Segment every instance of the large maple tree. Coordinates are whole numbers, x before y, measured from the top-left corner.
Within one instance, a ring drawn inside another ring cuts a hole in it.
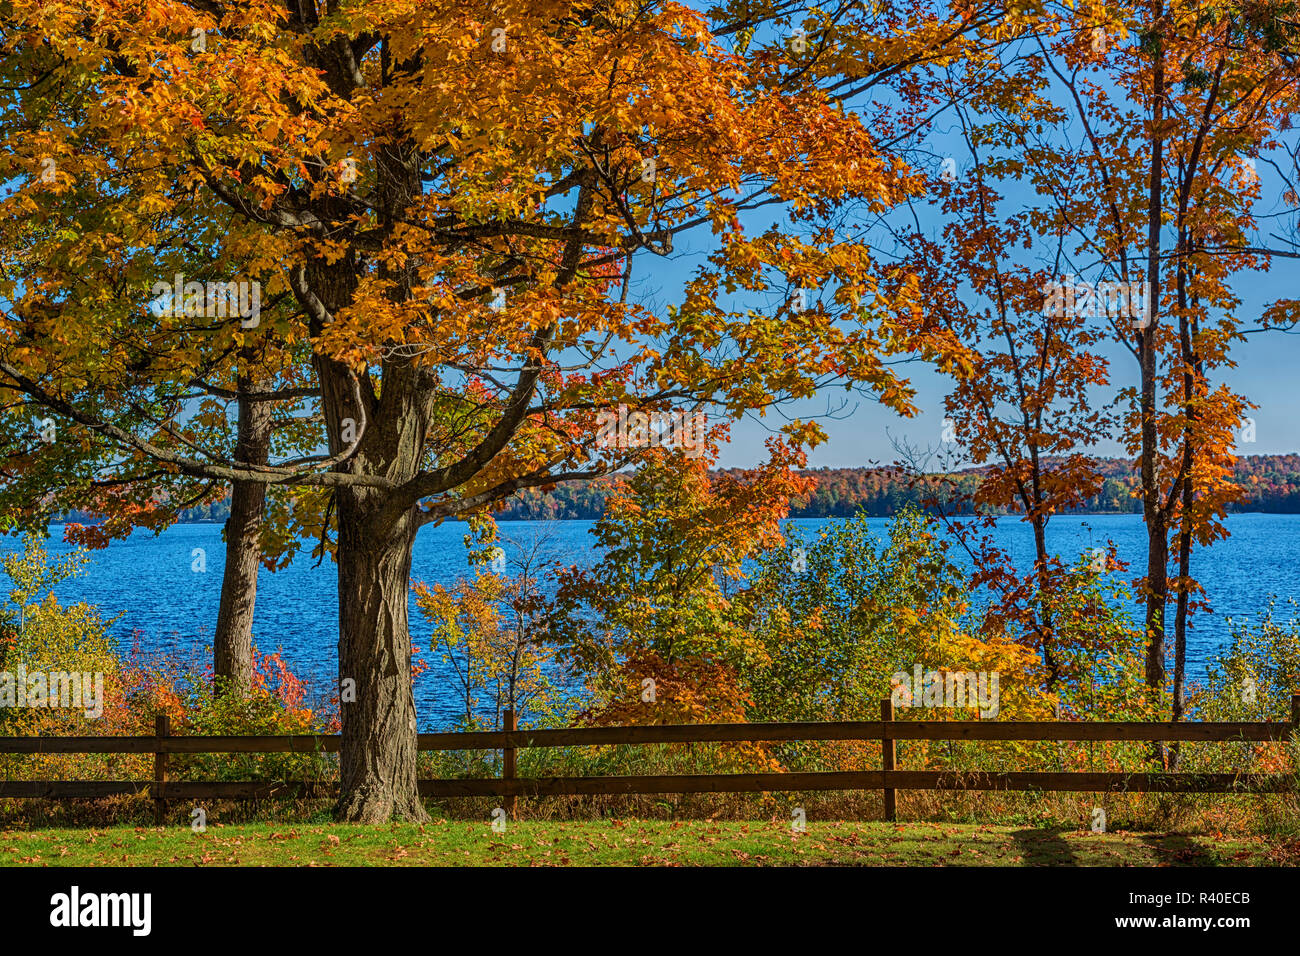
[[[0,382],[19,407],[33,402],[53,416],[81,465],[81,483],[132,476],[143,508],[161,484],[243,483],[273,489],[284,539],[318,534],[337,562],[343,720],[339,816],[358,821],[423,818],[416,790],[416,726],[407,607],[412,544],[420,525],[479,513],[518,490],[609,473],[636,453],[595,443],[599,413],[612,408],[707,410],[721,421],[835,384],[867,390],[898,411],[911,411],[908,389],[886,363],[890,352],[930,354],[947,346],[915,306],[916,283],[881,288],[869,248],[830,227],[833,212],[851,200],[883,211],[921,184],[886,146],[927,104],[913,94],[932,65],[997,43],[998,7],[840,4],[805,12],[789,4],[737,4],[703,12],[662,2],[184,2],[19,0],[3,7],[5,69],[24,73],[6,100],[4,178],[22,184],[4,203],[5,308],[0,319]],[[156,316],[154,283],[181,272],[259,285],[266,307],[256,328],[233,318],[204,326]],[[227,418],[195,410],[202,398],[257,404],[302,446],[317,415],[316,447],[309,454],[239,448]],[[672,306],[628,294],[641,263],[670,257],[686,235],[704,250]],[[14,474],[59,475],[39,447],[13,461]],[[783,426],[795,446],[818,439],[817,425],[796,420]]]

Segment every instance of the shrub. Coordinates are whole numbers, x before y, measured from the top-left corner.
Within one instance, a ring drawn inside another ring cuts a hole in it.
[[[92,717],[81,707],[0,707],[0,733],[16,736],[87,736],[152,735],[155,715],[168,713],[173,734],[217,735],[333,733],[339,724],[332,705],[306,707],[306,687],[289,670],[278,654],[260,655],[254,650],[254,679],[247,699],[216,694],[209,663],[143,654],[135,644],[123,654],[97,609],[83,603],[63,606],[49,589],[80,572],[87,557],[79,550],[52,564],[41,536],[30,533],[23,539],[23,550],[0,558],[11,583],[8,604],[0,609],[0,672],[16,673],[21,666],[28,674],[62,671],[102,675],[103,694]],[[170,766],[176,779],[271,779],[316,778],[332,772],[333,757],[289,754],[174,754]],[[147,779],[152,773],[151,755],[83,754],[42,754],[34,755],[0,755],[0,767],[8,779]]]

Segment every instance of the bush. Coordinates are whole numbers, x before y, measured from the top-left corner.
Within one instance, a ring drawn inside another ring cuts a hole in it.
[[[92,715],[83,707],[0,707],[0,733],[15,736],[89,736],[152,735],[156,714],[168,714],[173,734],[214,735],[335,733],[339,727],[332,706],[306,707],[306,687],[290,672],[278,654],[260,655],[254,650],[254,683],[247,699],[216,694],[210,664],[145,655],[134,645],[123,654],[96,608],[80,603],[63,607],[49,589],[80,571],[87,557],[79,550],[52,565],[41,536],[30,534],[23,539],[23,550],[0,558],[12,584],[7,605],[0,609],[0,672],[36,674],[74,672],[102,678],[102,697],[97,693]],[[172,756],[170,767],[175,779],[256,780],[316,779],[334,772],[333,756],[286,754],[197,754]],[[0,769],[7,779],[149,779],[152,774],[152,755],[80,754],[42,754],[34,755],[0,755]]]
[[[1208,663],[1206,687],[1194,695],[1194,705],[1200,719],[1224,721],[1290,721],[1292,693],[1300,692],[1300,621],[1293,617],[1285,621],[1275,620],[1275,599],[1271,601],[1256,623],[1230,621],[1230,640],[1227,648],[1212,657]],[[1294,612],[1300,605],[1293,599],[1289,602]]]

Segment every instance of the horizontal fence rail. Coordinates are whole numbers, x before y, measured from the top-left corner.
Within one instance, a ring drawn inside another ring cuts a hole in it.
[[[419,794],[426,797],[503,797],[512,816],[518,796],[533,796],[875,790],[884,792],[886,819],[894,819],[897,790],[964,791],[1225,793],[1280,793],[1300,790],[1294,774],[918,771],[896,769],[896,740],[1033,741],[1243,742],[1284,741],[1300,730],[1300,696],[1292,697],[1291,722],[1201,722],[947,721],[895,720],[891,700],[882,701],[880,721],[810,722],[636,726],[516,730],[513,712],[506,711],[503,731],[418,734],[419,751],[500,750],[504,756],[502,777],[418,781]],[[339,784],[329,781],[168,781],[169,755],[227,753],[331,754],[340,751],[339,735],[172,736],[167,718],[159,716],[153,736],[111,737],[0,737],[0,753],[27,755],[64,754],[150,754],[155,757],[154,780],[112,781],[44,780],[0,780],[0,798],[90,798],[149,793],[161,815],[168,800],[302,798],[333,797]],[[514,761],[518,749],[688,743],[857,740],[882,743],[881,770],[516,778]]]
[[[1052,722],[924,721],[669,725],[418,734],[419,751],[490,750],[612,745],[765,741],[918,740],[1053,741],[1251,741],[1285,740],[1294,730],[1289,722],[1197,723]],[[0,737],[0,753],[19,754],[103,753],[118,754],[283,753],[309,754],[339,752],[339,735],[254,735],[246,736]]]

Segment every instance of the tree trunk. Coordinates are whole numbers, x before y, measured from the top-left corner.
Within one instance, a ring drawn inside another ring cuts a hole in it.
[[[409,576],[416,527],[412,508],[395,525],[384,527],[350,491],[340,490],[338,497],[339,670],[341,685],[355,681],[355,701],[342,703],[341,794],[336,815],[344,821],[375,824],[392,820],[421,821],[429,819],[416,793],[417,726],[411,666],[412,651],[407,617]]]
[[[1156,329],[1160,313],[1163,156],[1163,103],[1165,95],[1162,38],[1157,32],[1154,56],[1151,122],[1151,156],[1148,191],[1147,306],[1146,324],[1139,334],[1141,459],[1140,463],[1144,517],[1148,539],[1147,585],[1145,626],[1148,644],[1145,674],[1148,687],[1158,691],[1164,686],[1166,646],[1165,622],[1168,558],[1167,516],[1162,504],[1156,469],[1156,459],[1159,449],[1156,421],[1157,360]],[[1158,0],[1154,5],[1153,29],[1159,30],[1164,10]]]
[[[214,672],[216,693],[242,697],[248,694],[252,677],[252,630],[261,553],[260,534],[265,512],[266,484],[237,480],[232,484],[230,513],[225,526],[226,550],[221,594],[214,639]],[[234,460],[247,464],[264,464],[268,462],[271,432],[271,405],[266,402],[257,402],[241,397],[238,401],[238,434]],[[241,377],[238,390],[244,394],[254,386]]]
[[[1183,720],[1185,712],[1186,633],[1188,616],[1190,578],[1190,559],[1192,539],[1190,512],[1193,500],[1193,490],[1190,475],[1183,486],[1182,503],[1182,521],[1178,536],[1178,560],[1179,584],[1176,605],[1172,718],[1175,722]],[[1175,742],[1170,745],[1169,767],[1171,771],[1177,771],[1181,755],[1181,743]]]
[[[1148,687],[1154,690],[1163,688],[1166,674],[1167,638],[1165,627],[1165,617],[1168,595],[1168,551],[1167,530],[1163,513],[1157,514],[1148,513],[1146,518],[1148,539],[1147,583],[1148,588],[1145,625],[1148,641],[1145,674]]]
[[[408,593],[412,548],[418,527],[416,501],[400,508],[388,492],[372,487],[344,486],[335,489],[339,612],[339,672],[342,727],[340,756],[341,792],[335,815],[342,821],[374,824],[391,820],[420,821],[429,819],[418,797],[416,781],[417,727],[411,668],[411,641],[408,626]],[[418,470],[432,392],[421,385],[421,373],[408,365],[386,365],[382,395],[363,389],[358,409],[348,369],[331,359],[316,357],[332,454],[356,441],[357,453],[337,470],[404,481]],[[341,295],[323,276],[317,285],[333,296]]]
[[[1049,558],[1046,542],[1046,519],[1040,510],[1036,509],[1033,516],[1033,526],[1039,595],[1044,595],[1050,585],[1048,574]],[[1052,634],[1052,619],[1050,614],[1042,613],[1040,621],[1041,626],[1040,639],[1044,662],[1047,672],[1046,689],[1050,692],[1054,691],[1061,676],[1061,668],[1047,635]],[[1041,497],[1037,491],[1038,471],[1038,462],[1036,454],[1034,459],[1036,504],[1041,505]]]
[[[402,507],[389,492],[372,487],[349,485],[335,489],[339,612],[339,672],[342,727],[340,757],[341,790],[335,816],[342,821],[372,824],[398,820],[419,822],[429,819],[416,792],[417,725],[411,668],[411,641],[408,626],[408,591],[412,549],[418,525],[415,499]],[[355,454],[335,470],[403,481],[418,473],[433,399],[422,372],[408,363],[385,363],[382,392],[376,395],[367,382],[357,394],[355,373],[331,358],[317,354],[315,361],[332,455],[355,445]],[[324,267],[315,273],[313,285],[332,309],[349,298],[355,278],[344,271]]]
[[[1194,430],[1197,414],[1195,398],[1197,378],[1203,373],[1195,351],[1192,326],[1195,320],[1189,313],[1187,288],[1188,270],[1186,255],[1188,242],[1185,230],[1180,227],[1177,284],[1180,344],[1184,366],[1182,381],[1184,426],[1183,435],[1183,462],[1185,470],[1181,492],[1181,511],[1178,539],[1178,563],[1179,581],[1175,626],[1173,702],[1173,721],[1182,720],[1185,712],[1185,682],[1186,642],[1191,580],[1190,567],[1193,527],[1193,508],[1195,493],[1193,480],[1196,443]],[[1174,748],[1174,763],[1175,767],[1179,750]],[[1180,208],[1180,220],[1185,214],[1185,209]]]
[[[326,348],[313,353],[330,455],[350,454],[334,466],[335,472],[390,481],[389,488],[346,482],[335,488],[339,614],[339,672],[342,727],[340,755],[341,790],[335,816],[347,822],[423,821],[429,819],[418,797],[416,778],[417,735],[407,611],[411,553],[418,524],[418,492],[399,499],[388,489],[412,480],[420,471],[439,388],[432,372],[410,359],[387,354],[381,360],[377,388],[374,364],[351,358],[349,366]],[[320,336],[342,311],[351,308],[363,275],[373,267],[392,304],[409,303],[422,285],[415,256],[396,263],[383,258],[368,264],[358,250],[328,257],[318,248],[297,270],[290,268],[290,283],[299,304],[309,317],[312,337]],[[408,209],[421,198],[423,156],[412,132],[395,122],[388,141],[375,152],[374,195],[364,200],[375,212],[386,236],[409,225]],[[363,81],[350,44],[332,36],[324,44],[308,47],[308,58],[340,101],[352,100]],[[349,221],[356,206],[328,194],[312,200],[313,213],[323,222]],[[419,50],[394,66],[388,37],[379,44],[379,86],[386,86],[394,68],[404,72],[422,68]],[[533,394],[530,389],[518,399],[525,410]],[[338,242],[347,242],[350,228],[339,231]]]
[[[1177,600],[1175,628],[1173,703],[1173,720],[1178,721],[1183,718],[1185,709],[1185,687],[1186,635],[1189,605],[1191,534],[1191,527],[1186,525],[1179,531],[1179,552],[1178,556],[1180,585]],[[1192,491],[1189,483],[1184,492],[1184,509],[1191,509]]]
[[[340,757],[341,789],[336,815],[340,820],[368,824],[429,819],[416,791],[417,725],[411,668],[411,641],[408,626],[408,591],[412,549],[418,525],[418,494],[403,500],[375,487],[348,485],[335,490],[339,608],[339,669],[342,728]],[[356,475],[381,477],[400,485],[419,474],[437,393],[431,374],[408,359],[390,357],[382,362],[381,387],[375,389],[368,369],[350,368],[329,355],[318,353],[314,358],[331,455],[353,448],[352,456],[335,470]],[[418,151],[407,141],[385,149],[377,172],[382,220],[391,225],[420,192]],[[352,303],[360,278],[352,261],[325,262],[314,258],[305,269],[312,295],[305,304],[334,315]],[[380,265],[379,275],[392,283],[389,293],[394,302],[408,301],[418,280],[411,261],[398,266]],[[318,335],[327,320],[323,315],[313,318],[313,332]],[[383,51],[384,70],[388,70],[386,44]]]

